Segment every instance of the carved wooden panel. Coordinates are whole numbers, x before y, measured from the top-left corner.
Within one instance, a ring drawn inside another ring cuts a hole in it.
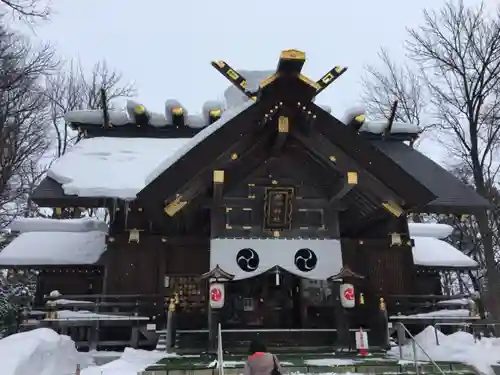
[[[193,310],[207,307],[207,284],[206,280],[201,280],[198,275],[180,275],[170,277],[170,284],[166,291],[165,295],[171,297],[177,295],[179,302],[179,307],[188,312]]]
[[[264,210],[264,230],[268,231],[279,230],[287,230],[291,229],[292,215],[292,206],[294,195],[294,187],[265,187]]]

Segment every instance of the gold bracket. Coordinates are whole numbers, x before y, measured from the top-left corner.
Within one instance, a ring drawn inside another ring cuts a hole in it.
[[[399,217],[402,215],[404,211],[402,207],[401,207],[397,204],[391,201],[387,201],[389,202],[383,202],[382,205],[385,209],[393,215],[397,217]]]
[[[348,172],[347,175],[347,181],[349,185],[357,185],[358,183],[358,176],[357,172]]]
[[[224,170],[214,170],[213,173],[213,182],[216,183],[224,183]]]
[[[167,215],[171,217],[172,217],[184,207],[188,202],[183,200],[182,196],[179,195],[176,199],[166,206],[164,210]]]

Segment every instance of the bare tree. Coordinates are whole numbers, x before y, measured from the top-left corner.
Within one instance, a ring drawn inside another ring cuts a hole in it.
[[[394,120],[413,123],[418,125],[422,125],[422,116],[426,107],[426,103],[425,82],[420,75],[416,73],[414,68],[407,64],[401,67],[392,61],[387,50],[383,49],[379,52],[379,57],[381,61],[382,70],[375,66],[367,66],[366,69],[368,73],[363,79],[364,88],[363,99],[367,106],[366,110],[369,115],[375,118],[389,118],[394,100],[398,100],[398,104]]]
[[[50,47],[46,46],[35,48],[23,37],[0,26],[0,181],[0,226],[4,226],[23,210],[32,185],[26,182],[38,178],[42,172],[39,168],[39,162],[49,146],[47,135],[48,123],[47,101],[42,85],[44,76],[48,74],[55,68],[54,55]]]
[[[15,17],[22,20],[26,21],[31,22],[35,20],[40,19],[44,20],[48,18],[51,12],[50,5],[50,0],[0,0],[0,14],[5,14],[9,12]]]
[[[421,27],[409,30],[409,36],[406,46],[411,62],[418,67],[418,75],[424,78],[429,102],[426,112],[432,113],[433,123],[445,135],[440,138],[448,141],[447,147],[460,161],[461,167],[470,170],[470,181],[478,193],[491,201],[492,187],[497,186],[496,175],[498,162],[495,158],[500,134],[499,112],[500,108],[500,12],[486,13],[483,6],[475,7],[467,7],[461,2],[447,2],[439,12],[424,11],[424,21]],[[475,215],[475,222],[481,236],[481,252],[486,270],[487,286],[489,293],[488,307],[493,318],[500,319],[500,300],[494,296],[500,285],[500,276],[496,265],[493,229],[497,229],[490,213],[485,212]],[[390,77],[385,81],[378,79],[380,85],[394,85],[393,75],[381,72],[382,77]],[[397,80],[411,80],[411,74],[403,70],[396,70],[405,72],[404,77]],[[384,100],[384,97],[375,95],[378,100]]]
[[[102,107],[100,91],[103,87],[106,92],[109,106],[112,106],[112,101],[120,98],[133,96],[137,93],[133,84],[124,82],[122,74],[115,70],[109,68],[104,60],[95,64],[90,73],[87,75],[79,63],[71,62],[68,66],[67,70],[56,76],[52,76],[48,77],[46,85],[46,94],[49,101],[49,109],[52,126],[56,135],[56,157],[59,157],[65,153],[68,147],[72,145],[77,139],[78,135],[71,131],[68,125],[64,120],[64,114],[70,111],[86,109],[99,109]]]

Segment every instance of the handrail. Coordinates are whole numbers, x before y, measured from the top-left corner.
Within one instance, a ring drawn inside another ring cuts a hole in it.
[[[437,368],[441,375],[445,375],[444,371],[441,368],[430,356],[416,340],[415,338],[410,332],[404,324],[400,322],[398,322],[398,323],[410,337],[412,341],[413,350],[413,354],[416,372],[417,375],[419,374],[417,355],[416,351],[416,347],[417,345],[420,349],[434,366]],[[402,343],[400,341],[399,345],[401,350]]]
[[[219,322],[218,326],[217,339],[217,354],[218,374],[220,375],[224,375],[224,361],[223,357],[222,336],[222,332],[221,325]]]

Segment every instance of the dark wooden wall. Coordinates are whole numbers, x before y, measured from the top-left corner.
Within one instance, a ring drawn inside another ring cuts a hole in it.
[[[100,294],[102,291],[104,271],[98,267],[51,267],[40,271],[37,282],[37,288],[36,303],[39,305],[44,303],[44,296],[48,296],[51,292],[56,290],[64,295],[87,294]]]
[[[289,189],[292,193],[290,223],[289,227],[276,228],[280,233],[280,237],[295,238],[339,238],[338,213],[329,202],[328,192],[331,194],[332,187],[317,176],[324,174],[319,170],[311,170],[310,165],[304,165],[305,161],[298,161],[289,154],[285,153],[277,157],[272,157],[262,164],[242,180],[225,187],[225,195],[222,203],[227,209],[224,217],[219,224],[213,216],[212,218],[216,224],[212,226],[212,237],[236,237],[267,238],[275,236],[273,229],[265,228],[266,189]]]
[[[389,239],[381,239],[377,240],[371,239],[362,240],[342,239],[342,252],[344,265],[349,267],[353,271],[360,274],[366,278],[361,282],[369,292],[379,295],[402,294],[412,294],[415,290],[415,275],[416,271],[413,262],[412,250],[410,246],[391,246]]]

